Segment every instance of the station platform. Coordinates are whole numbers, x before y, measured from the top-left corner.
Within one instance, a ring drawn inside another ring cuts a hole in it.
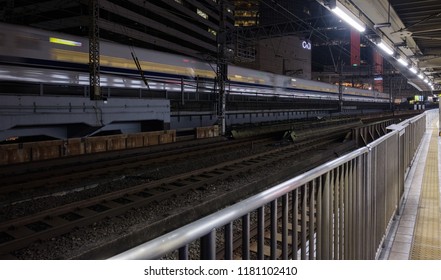
[[[392,226],[390,233],[385,243],[385,247],[381,255],[380,259],[389,260],[441,260],[441,247],[440,190],[441,156],[441,137],[438,136],[439,128],[439,124],[438,117],[427,122],[427,129],[423,138],[418,152],[410,169],[405,182],[405,194],[404,201],[396,220]]]

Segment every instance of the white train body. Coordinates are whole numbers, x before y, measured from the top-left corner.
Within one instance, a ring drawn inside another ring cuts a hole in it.
[[[82,85],[87,86],[89,82],[88,65],[89,60],[88,39],[64,34],[56,33],[20,26],[5,24],[0,24],[0,81],[9,81],[73,85]],[[216,65],[188,57],[139,48],[135,48],[110,42],[100,41],[101,87],[146,88],[132,57],[132,52],[136,55],[151,89],[156,90],[179,91],[183,89],[181,83],[185,83],[184,90],[189,91],[195,90],[213,92]],[[301,79],[233,66],[228,67],[228,84],[227,89],[229,94],[275,96],[292,98],[329,99],[338,100],[338,86],[315,81]],[[353,100],[373,102],[389,102],[389,95],[382,93],[352,88],[343,88],[344,100]],[[203,87],[195,86],[203,83]]]

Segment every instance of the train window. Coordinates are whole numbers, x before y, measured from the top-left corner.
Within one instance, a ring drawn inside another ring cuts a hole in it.
[[[38,39],[30,37],[18,36],[16,39],[16,46],[19,48],[32,50],[39,49],[40,45],[40,43]]]
[[[49,42],[56,44],[58,44],[70,46],[81,47],[83,43],[70,40],[59,38],[54,37],[50,37],[49,40]]]

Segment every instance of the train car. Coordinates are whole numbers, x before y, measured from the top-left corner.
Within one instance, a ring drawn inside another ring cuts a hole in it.
[[[88,39],[70,35],[1,23],[0,28],[0,81],[8,81],[50,84],[81,85],[87,86],[89,82],[88,65],[89,60]],[[215,92],[215,86],[214,82],[216,65],[194,58],[127,46],[106,41],[100,41],[100,56],[101,86],[106,87],[133,88],[146,88],[169,91],[181,91],[185,84],[185,91],[196,91]],[[228,69],[227,94],[274,96],[285,98],[331,99],[338,99],[338,86],[330,84],[285,76],[230,65]],[[388,95],[372,91],[348,88],[344,88],[343,99],[376,102],[389,102]],[[149,83],[145,84],[134,61],[135,56],[138,60],[142,71]],[[203,83],[203,87],[197,86]]]

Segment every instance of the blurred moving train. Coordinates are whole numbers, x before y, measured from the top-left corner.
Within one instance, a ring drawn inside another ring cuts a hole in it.
[[[6,24],[1,23],[0,28],[0,81],[69,85],[89,85],[88,63],[89,61],[88,38],[84,38],[26,27]],[[216,65],[193,58],[144,49],[131,47],[101,40],[100,44],[101,86],[105,87],[128,88],[148,88],[152,90],[181,91],[200,91],[213,92],[215,85],[214,81]],[[324,83],[285,76],[238,67],[230,65],[228,69],[228,75],[227,94],[275,96],[293,98],[300,98],[338,100],[338,86]],[[383,93],[352,88],[344,88],[343,95],[344,100],[371,102],[389,102],[389,96]],[[134,56],[138,59],[140,67],[148,82],[147,86],[141,78],[141,74],[134,60]]]

